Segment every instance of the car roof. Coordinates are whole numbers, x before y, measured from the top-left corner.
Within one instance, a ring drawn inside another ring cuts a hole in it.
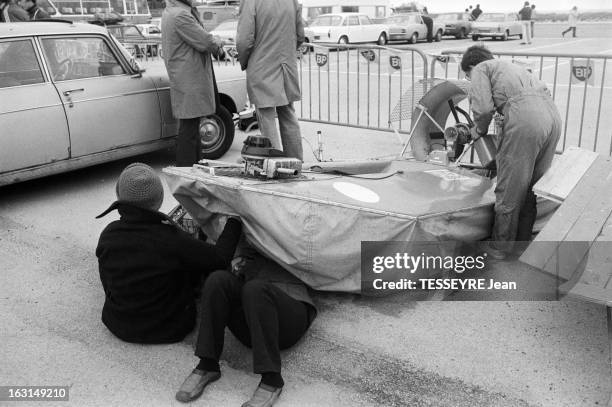
[[[59,21],[34,21],[32,22],[24,22],[4,23],[0,24],[0,38],[40,35],[71,34],[75,33],[80,34],[106,33],[105,27],[95,25],[86,23],[78,23]]]

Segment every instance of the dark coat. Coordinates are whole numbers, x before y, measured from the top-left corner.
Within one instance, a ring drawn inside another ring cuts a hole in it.
[[[531,7],[525,6],[520,10],[518,14],[521,21],[526,21],[531,20],[531,17],[532,11]]]
[[[196,239],[168,221],[167,216],[159,212],[148,211],[125,204],[116,203],[111,206],[119,210],[121,218],[109,224],[101,233],[96,251],[99,263],[100,276],[106,297],[102,313],[102,321],[117,337],[128,342],[147,343],[170,343],[179,341],[194,328],[196,313],[194,293],[194,286],[199,276],[220,269],[228,269],[241,233],[241,224],[238,220],[229,219],[215,246]]]

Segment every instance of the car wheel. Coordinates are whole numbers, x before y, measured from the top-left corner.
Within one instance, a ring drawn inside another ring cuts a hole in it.
[[[519,39],[523,40],[521,39],[523,39],[523,35],[521,34],[518,35]]]
[[[442,38],[442,34],[443,34],[442,30],[438,30],[436,33],[435,37],[434,38],[435,42],[440,42]]]
[[[509,40],[508,39],[508,31],[507,31],[499,38],[503,41]]]
[[[225,107],[220,105],[214,115],[204,117],[200,120],[199,131],[199,159],[218,159],[226,153],[232,144],[234,136],[234,124],[231,113]]]
[[[472,35],[472,40],[474,41],[478,41],[479,37],[478,35]]]
[[[377,39],[377,43],[379,46],[383,46],[387,44],[387,37],[385,33],[384,32],[380,34],[378,40]]]
[[[306,44],[309,44],[310,40],[309,42],[308,38],[305,38],[304,43],[300,46],[300,50],[301,54],[305,55],[306,53],[307,55],[310,50],[310,47]]]
[[[348,37],[346,36],[341,36],[338,41],[338,44],[344,45],[348,45],[349,43]]]
[[[467,36],[467,32],[465,28],[462,28],[460,32],[460,39],[465,39]]]
[[[409,40],[409,43],[412,44],[416,44],[416,43],[418,39],[418,35],[417,33],[413,33]]]

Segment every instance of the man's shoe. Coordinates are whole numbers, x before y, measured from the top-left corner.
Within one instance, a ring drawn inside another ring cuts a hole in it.
[[[220,372],[210,372],[198,369],[194,369],[190,375],[185,380],[176,394],[176,400],[183,402],[189,402],[198,398],[202,393],[205,387],[210,383],[219,379],[221,375]]]
[[[282,387],[278,388],[266,385],[267,384],[260,383],[250,400],[241,405],[244,407],[271,407],[275,402],[278,398],[282,390]]]

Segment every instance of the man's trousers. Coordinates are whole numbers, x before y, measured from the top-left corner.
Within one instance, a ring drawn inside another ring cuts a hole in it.
[[[281,373],[280,350],[293,346],[306,332],[310,324],[308,305],[291,297],[270,282],[258,279],[254,279],[245,283],[229,271],[222,270],[212,273],[206,280],[202,294],[201,318],[195,354],[199,357],[219,360],[223,349],[225,327],[227,326],[240,342],[253,349],[253,367],[255,373]]]
[[[259,127],[263,135],[270,139],[274,147],[278,149],[280,146],[278,145],[279,135],[276,125],[275,118],[278,117],[280,132],[280,138],[282,145],[282,149],[286,157],[297,158],[303,161],[303,149],[299,124],[292,103],[284,106],[257,108],[257,118]]]

